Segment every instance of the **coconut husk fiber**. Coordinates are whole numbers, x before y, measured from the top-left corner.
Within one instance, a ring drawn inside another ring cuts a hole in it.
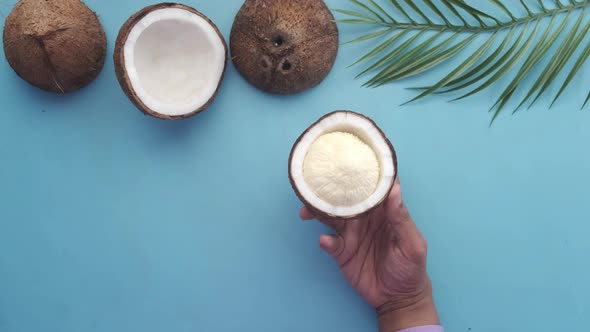
[[[339,32],[333,16],[323,0],[291,0],[287,1],[271,0],[247,0],[236,15],[230,37],[231,58],[238,72],[249,82],[263,91],[278,94],[294,94],[313,88],[322,82],[332,69],[337,56],[339,40]]]
[[[107,49],[105,33],[96,14],[89,9],[85,4],[78,0],[20,0],[6,19],[3,35],[4,39],[4,49],[7,60],[11,66],[19,76],[31,84],[42,89],[58,93],[66,93],[80,89],[95,79],[103,67]]]

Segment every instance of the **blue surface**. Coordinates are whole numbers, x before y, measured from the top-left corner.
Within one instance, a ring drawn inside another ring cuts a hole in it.
[[[400,109],[396,106],[414,95],[403,87],[429,82],[431,75],[374,90],[361,88],[353,78],[357,71],[346,68],[367,45],[343,47],[331,76],[319,88],[291,98],[266,95],[249,86],[230,65],[218,99],[208,111],[192,119],[169,123],[144,116],[131,105],[116,82],[111,55],[118,29],[130,15],[152,1],[87,0],[90,7],[99,13],[109,39],[109,57],[97,82],[67,97],[49,94],[28,86],[13,73],[3,56],[0,63],[0,332],[166,331],[376,331],[373,311],[349,288],[330,259],[317,248],[318,235],[326,231],[320,224],[299,222],[297,215],[300,205],[287,179],[287,160],[291,146],[302,130],[322,115],[336,109],[351,109],[373,117],[393,141],[399,154],[400,173],[407,203],[430,244],[429,266],[442,319],[449,331],[583,331],[589,326],[590,234],[589,175],[590,111],[578,111],[590,85],[588,66],[552,111],[547,110],[548,96],[529,112],[502,116],[490,130],[487,109],[499,92],[494,88],[464,102],[446,103],[447,97],[433,97]],[[213,19],[227,38],[241,0],[224,1],[185,1]],[[15,0],[1,2],[2,25]],[[354,35],[352,27],[342,27],[343,40]],[[330,7],[347,5],[331,0]]]

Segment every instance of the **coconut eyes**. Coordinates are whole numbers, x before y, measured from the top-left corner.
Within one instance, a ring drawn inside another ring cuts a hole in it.
[[[283,37],[279,36],[278,36],[274,38],[273,41],[275,47],[279,47],[283,45],[284,42]]]

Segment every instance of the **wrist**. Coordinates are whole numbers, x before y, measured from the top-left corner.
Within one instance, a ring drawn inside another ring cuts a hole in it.
[[[379,324],[379,332],[394,332],[406,329],[420,326],[439,325],[440,322],[431,291],[415,299],[406,301],[403,303],[389,303],[384,305],[377,309]]]

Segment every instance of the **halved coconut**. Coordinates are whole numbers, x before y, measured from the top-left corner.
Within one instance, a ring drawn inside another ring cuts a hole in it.
[[[6,19],[3,34],[3,43],[5,54],[9,64],[19,76],[32,85],[45,90],[61,94],[75,91],[87,85],[95,79],[102,70],[106,56],[107,46],[106,36],[102,26],[96,14],[79,0],[20,0]]]
[[[303,203],[318,216],[339,219],[351,219],[363,216],[381,204],[387,197],[394,184],[397,173],[397,158],[393,146],[375,122],[363,115],[349,111],[337,111],[324,116],[305,131],[296,142],[291,152],[289,163],[289,177],[294,190]]]
[[[118,79],[125,93],[136,106],[144,113],[158,118],[171,120],[187,118],[204,110],[211,104],[216,96],[223,78],[227,62],[227,45],[219,30],[211,20],[193,8],[184,5],[172,3],[163,3],[147,7],[132,16],[121,28],[116,44],[114,55],[115,67]]]
[[[303,92],[320,84],[328,75],[332,69],[338,53],[339,33],[334,17],[323,0],[301,0],[293,1],[265,0],[246,0],[235,17],[230,36],[231,57],[236,69],[245,79],[256,87],[266,92],[278,94],[293,94]]]

